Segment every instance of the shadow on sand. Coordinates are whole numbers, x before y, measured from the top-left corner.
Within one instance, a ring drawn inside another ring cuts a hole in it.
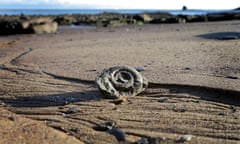
[[[199,37],[207,39],[223,40],[233,40],[240,39],[240,32],[217,32],[213,33],[210,33],[198,35],[196,36]]]
[[[230,105],[240,106],[240,91],[222,89],[202,86],[187,85],[175,84],[168,84],[150,83],[149,86],[148,90],[147,90],[138,96],[155,97],[162,97],[162,93],[160,91],[161,89],[165,89],[169,91],[169,96],[175,96],[176,93],[181,95],[182,94],[188,94],[190,95],[199,97],[199,98],[204,100],[222,103]],[[11,98],[13,97],[0,97],[0,101],[2,101],[7,104],[13,107],[42,107],[61,106],[76,102],[99,101],[103,98],[99,91],[95,90],[92,91],[74,92],[73,92],[57,94],[39,96],[17,97]],[[156,91],[154,90],[159,89]]]
[[[176,93],[181,94],[188,94],[190,95],[199,97],[201,99],[209,101],[218,102],[230,105],[240,106],[240,91],[231,90],[225,89],[216,88],[203,86],[187,85],[181,84],[164,84],[154,83],[150,83],[149,87],[153,89],[166,89],[168,90],[170,94],[169,95]],[[147,92],[141,95],[145,96],[148,96],[155,95],[150,92]],[[161,97],[161,95],[158,96]]]
[[[99,92],[97,91],[86,91],[84,92],[73,92],[67,93],[57,94],[42,96],[31,96],[25,97],[7,98],[1,98],[0,96],[0,100],[7,104],[8,104],[13,107],[45,107],[56,106],[60,106],[75,102],[86,101],[98,101],[102,98]]]

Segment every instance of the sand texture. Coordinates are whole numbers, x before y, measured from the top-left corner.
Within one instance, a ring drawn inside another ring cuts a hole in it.
[[[27,143],[41,144],[66,143],[76,144],[81,143],[112,144],[119,143],[133,143],[142,138],[151,143],[178,143],[184,141],[183,135],[189,135],[187,143],[198,143],[207,144],[223,143],[236,144],[240,142],[240,40],[221,40],[225,36],[240,35],[240,21],[229,21],[225,22],[194,23],[180,24],[132,26],[113,28],[76,27],[72,28],[64,26],[59,27],[58,32],[54,34],[32,35],[0,36],[0,143],[18,144]],[[125,100],[116,100],[103,98],[94,81],[96,76],[105,68],[120,65],[127,65],[144,70],[140,72],[149,80],[149,87],[143,93]],[[98,125],[113,121],[118,131],[112,132],[96,129]],[[119,137],[123,136],[123,142]]]

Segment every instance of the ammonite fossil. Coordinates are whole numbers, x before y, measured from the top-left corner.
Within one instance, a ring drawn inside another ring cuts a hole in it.
[[[107,98],[111,98],[115,99],[120,98],[126,96],[134,96],[140,93],[146,89],[148,85],[148,83],[147,79],[143,76],[135,69],[128,66],[116,66],[108,69],[103,70],[103,72],[99,75],[96,78],[96,83],[101,93]]]

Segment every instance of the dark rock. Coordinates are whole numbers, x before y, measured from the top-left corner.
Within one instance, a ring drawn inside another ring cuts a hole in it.
[[[105,122],[107,123],[100,124],[92,128],[95,130],[100,131],[106,131],[110,130],[114,128],[117,128],[117,126],[115,122]]]
[[[110,102],[113,103],[116,105],[124,104],[125,101],[126,103],[126,99],[118,99]]]
[[[78,106],[74,106],[70,108],[66,111],[67,114],[71,114],[77,112],[77,110]]]
[[[141,137],[141,139],[140,139],[133,143],[136,144],[149,144],[149,142],[147,138]]]
[[[220,12],[216,13],[211,13],[207,14],[208,20],[209,21],[220,21],[229,20],[233,20],[234,19],[234,15],[236,14],[229,12]]]
[[[191,68],[187,67],[185,67],[184,70],[193,70]]]
[[[208,22],[208,18],[207,15],[187,15],[189,16],[185,16],[187,22]]]
[[[149,138],[149,144],[159,144],[166,140],[166,138],[164,137],[158,137],[156,138]]]
[[[178,140],[177,138],[176,142],[181,142],[190,141],[192,139],[192,135],[185,135],[181,136]]]
[[[13,34],[24,33],[24,29],[23,31],[20,20],[15,19],[7,20],[9,19],[0,21],[0,35],[9,35]]]
[[[70,25],[76,23],[76,19],[75,21],[74,17],[70,16],[59,16],[55,18],[54,21],[58,23],[60,25]]]
[[[128,96],[134,96],[140,93],[146,89],[148,85],[148,83],[147,79],[140,74],[137,70],[128,66],[115,66],[117,67],[112,67],[108,69],[105,69],[101,74],[96,77],[96,83],[101,93],[107,98],[111,98],[116,99]]]
[[[142,138],[138,140],[133,144],[159,144],[166,140],[166,138],[164,137],[151,138],[147,138],[141,137]]]
[[[123,20],[109,20],[109,22],[108,20],[104,26],[107,27],[118,27],[122,26],[127,25],[127,22]]]
[[[57,23],[52,21],[50,18],[36,18],[29,20],[29,18],[23,18],[19,17],[21,18],[13,18],[5,19],[0,21],[0,26],[1,32],[0,30],[0,35],[4,35],[19,34],[36,33],[36,34],[45,33],[52,33],[56,31],[57,29]]]
[[[187,111],[184,109],[176,109],[173,111],[183,113]]]
[[[141,67],[136,67],[138,68],[134,68],[139,72],[145,71],[145,69]]]
[[[134,19],[137,21],[141,21],[145,23],[148,23],[153,20],[151,16],[152,15],[146,14],[140,14],[133,16],[133,20]]]
[[[233,106],[231,106],[232,111],[233,113],[237,112],[237,108]]]
[[[223,112],[221,112],[217,115],[224,116],[225,116],[225,113]]]
[[[176,18],[172,15],[168,13],[152,13],[151,15],[152,19],[153,20],[149,22],[153,24],[168,23],[173,23],[173,22],[177,23],[177,22]],[[174,18],[174,22],[173,20]]]
[[[106,131],[110,134],[115,136],[118,141],[125,141],[126,139],[125,131],[124,133],[121,129],[115,128],[113,129]]]

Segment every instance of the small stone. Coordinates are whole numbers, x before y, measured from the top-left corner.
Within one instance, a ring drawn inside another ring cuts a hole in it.
[[[124,104],[125,101],[126,103],[126,99],[122,98],[123,99],[118,99],[110,102],[116,105]]]
[[[158,102],[164,102],[168,100],[170,98],[166,97],[162,97],[158,99]]]
[[[187,111],[184,109],[176,109],[173,111],[178,112],[180,112],[183,113]]]
[[[133,143],[136,144],[149,144],[149,142],[147,138],[141,137],[141,139],[140,139]]]
[[[233,113],[237,112],[237,108],[233,106],[231,106],[232,111]]]
[[[142,138],[138,140],[133,144],[159,144],[166,140],[166,138],[164,137],[162,137],[150,138],[140,137]]]
[[[113,129],[106,131],[110,134],[115,136],[118,141],[125,141],[126,139],[125,131],[124,133],[121,129],[115,128]]]
[[[141,67],[136,67],[138,68],[134,68],[139,72],[145,71],[145,69]]]
[[[117,127],[116,123],[114,122],[105,122],[107,123],[100,124],[92,128],[95,130],[100,131],[105,131],[110,130]]]
[[[71,114],[77,112],[77,110],[78,106],[74,106],[70,108],[66,111],[67,114]]]
[[[193,70],[191,68],[187,67],[185,67],[184,70]]]
[[[148,139],[149,143],[150,144],[159,144],[166,140],[166,138],[164,137],[157,137],[155,138],[150,138]]]
[[[89,69],[91,70],[86,70],[86,72],[96,72],[98,70],[94,69]]]
[[[223,112],[221,112],[217,115],[224,116],[226,114]]]
[[[12,121],[15,121],[16,119],[16,118],[10,115],[9,117],[8,115],[8,119]]]
[[[190,141],[192,139],[192,135],[184,135],[180,137],[177,141],[177,142],[181,142]]]

